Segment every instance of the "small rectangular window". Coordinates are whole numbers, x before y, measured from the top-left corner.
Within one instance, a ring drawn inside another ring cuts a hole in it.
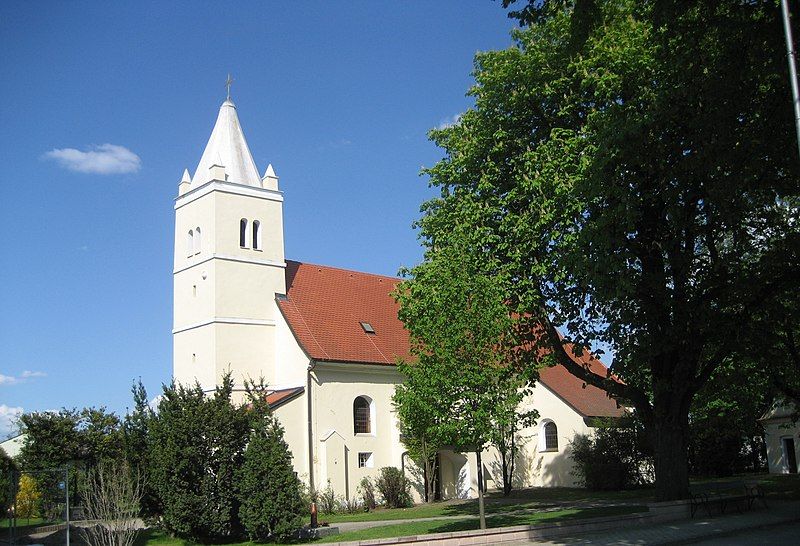
[[[358,452],[358,468],[373,468],[373,452]]]
[[[366,322],[360,322],[360,324],[365,332],[369,334],[374,334],[376,333],[374,329],[370,323]]]

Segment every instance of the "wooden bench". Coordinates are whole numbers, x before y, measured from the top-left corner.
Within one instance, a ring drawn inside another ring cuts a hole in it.
[[[743,503],[749,511],[757,500],[761,502],[765,508],[767,507],[763,490],[757,483],[753,482],[733,481],[735,482],[721,482],[698,485],[690,488],[690,504],[691,518],[702,506],[707,512],[712,517],[712,505],[719,505],[720,513],[724,514],[729,504],[733,503],[741,514]]]

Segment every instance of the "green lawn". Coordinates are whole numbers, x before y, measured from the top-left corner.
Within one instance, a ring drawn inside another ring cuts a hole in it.
[[[597,492],[574,488],[529,488],[513,491],[509,497],[504,497],[499,493],[488,493],[486,500],[486,514],[501,514],[522,510],[534,510],[562,503],[617,502],[633,504],[644,504],[653,500],[653,489],[647,489],[613,492]],[[413,507],[400,509],[378,509],[368,512],[360,512],[353,514],[321,514],[318,519],[333,524],[342,522],[375,521],[452,516],[478,515],[478,500],[455,500],[417,505]]]
[[[41,526],[46,525],[53,524],[54,522],[47,521],[41,518],[34,518],[26,519],[17,519],[16,524],[17,528],[37,526]],[[10,519],[5,518],[0,521],[0,529],[5,529],[10,527]]]
[[[423,521],[380,526],[362,530],[343,533],[312,542],[314,544],[415,535],[471,530],[480,528],[478,520],[473,518],[461,518],[463,519]],[[648,509],[643,506],[612,506],[606,507],[561,510],[548,512],[492,515],[487,518],[487,526],[492,528],[519,525],[527,525],[642,512]],[[171,538],[158,531],[149,531],[137,541],[137,546],[196,546],[191,542]],[[250,542],[234,542],[228,546],[249,546],[255,544]]]
[[[435,533],[443,533],[479,529],[479,522],[476,518],[465,519],[424,521],[381,526],[355,531],[351,531],[322,539],[317,543],[323,543],[419,535]],[[521,525],[530,525],[555,522],[634,513],[647,511],[646,506],[611,506],[594,508],[575,508],[555,511],[534,513],[506,514],[496,515],[487,517],[487,527],[491,528]]]
[[[640,505],[655,501],[653,487],[647,487],[621,491],[591,491],[580,488],[529,488],[513,490],[507,498],[498,492],[488,493],[486,500],[486,514],[501,514],[522,510],[534,510],[563,503],[583,503],[608,502]],[[403,519],[469,515],[477,515],[478,511],[477,499],[455,500],[418,505],[410,508],[398,509],[377,509],[370,512],[361,512],[353,514],[321,514],[319,520],[333,524],[344,522],[373,521],[389,521]],[[781,475],[755,474],[724,478],[691,480],[696,483],[735,481],[758,481],[769,497],[800,500],[800,475]]]

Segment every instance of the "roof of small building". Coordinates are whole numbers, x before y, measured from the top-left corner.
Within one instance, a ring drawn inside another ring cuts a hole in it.
[[[359,363],[393,367],[399,358],[409,358],[410,352],[409,334],[398,317],[399,306],[391,294],[399,282],[398,278],[365,273],[287,260],[286,277],[287,297],[278,299],[279,306],[296,338],[308,356],[315,361]],[[607,396],[605,392],[578,379],[560,365],[540,370],[540,382],[584,417],[620,416],[622,412],[615,401]],[[576,361],[588,366],[594,373],[605,376],[608,369],[597,359],[585,351]]]
[[[294,387],[276,390],[268,392],[266,400],[268,405],[273,409],[283,404],[293,398],[304,392],[304,387],[300,386],[298,387]]]

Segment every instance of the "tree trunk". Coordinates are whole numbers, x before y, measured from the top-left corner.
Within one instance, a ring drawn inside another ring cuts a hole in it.
[[[689,487],[688,470],[688,417],[676,420],[681,422],[675,423],[672,419],[661,417],[654,425],[656,496],[657,501],[679,500],[688,498]]]
[[[481,452],[479,449],[476,453],[477,457],[477,467],[478,489],[479,513],[480,529],[486,529],[483,483],[483,474]]]

